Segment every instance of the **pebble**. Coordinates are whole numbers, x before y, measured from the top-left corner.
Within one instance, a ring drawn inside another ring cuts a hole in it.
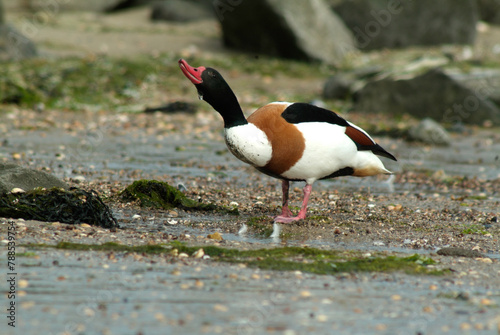
[[[207,238],[220,241],[221,240],[223,240],[222,235],[220,233],[217,232],[207,235]]]
[[[375,246],[385,246],[385,243],[381,241],[374,241],[373,244]]]
[[[226,312],[228,311],[228,307],[224,305],[220,304],[215,304],[213,308],[216,311],[222,312]]]
[[[21,308],[26,309],[33,308],[31,307],[35,306],[35,302],[33,301],[25,301],[27,302],[22,302],[20,306]]]
[[[460,324],[460,329],[463,330],[470,330],[472,328],[471,324],[465,322]]]
[[[399,301],[402,300],[402,296],[397,294],[391,296],[391,300],[395,301]]]
[[[86,178],[84,176],[78,175],[80,176],[75,176],[71,178],[72,181],[78,184],[82,183],[86,181]]]
[[[480,304],[482,305],[489,306],[494,305],[494,301],[491,301],[493,300],[486,298],[484,298],[480,300]]]
[[[312,296],[310,295],[312,295],[310,291],[304,290],[300,292],[300,297],[304,298],[308,298]]]
[[[199,249],[195,252],[193,253],[192,257],[195,258],[202,258],[205,254],[204,255],[204,250],[201,248]]]
[[[29,282],[27,280],[21,279],[20,281],[19,279],[18,286],[20,288],[25,288],[29,286]]]
[[[476,261],[478,261],[488,264],[492,264],[493,262],[494,261],[490,258],[475,258]]]
[[[387,209],[390,211],[402,211],[403,208],[402,205],[398,204],[396,205],[391,205],[387,206]]]

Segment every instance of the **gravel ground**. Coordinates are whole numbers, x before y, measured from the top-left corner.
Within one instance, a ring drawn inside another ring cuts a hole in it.
[[[280,238],[269,238],[273,217],[280,209],[280,182],[259,174],[225,153],[218,118],[209,111],[191,115],[139,115],[99,113],[97,122],[84,122],[86,116],[51,111],[41,115],[31,111],[17,110],[10,113],[4,126],[9,135],[2,146],[5,159],[16,160],[23,165],[48,170],[74,186],[97,190],[111,207],[122,228],[110,231],[99,227],[15,220],[18,259],[17,278],[18,330],[25,334],[161,334],[302,334],[307,332],[349,334],[499,334],[500,285],[498,199],[499,180],[474,177],[455,177],[448,173],[463,163],[467,171],[489,171],[488,162],[479,166],[475,153],[464,150],[463,162],[443,161],[439,170],[432,170],[433,157],[423,162],[418,171],[407,170],[410,161],[401,142],[384,138],[379,139],[402,159],[394,178],[346,179],[318,183],[311,198],[310,219],[296,224],[281,225]],[[116,242],[130,246],[159,244],[180,241],[202,247],[213,245],[241,250],[280,247],[285,245],[306,246],[329,250],[348,250],[406,256],[415,253],[432,257],[437,263],[434,268],[452,270],[444,276],[419,276],[400,273],[343,273],[335,275],[318,275],[298,272],[266,271],[210,260],[125,252],[65,251],[25,246],[29,243],[54,245],[61,241],[92,244]],[[238,215],[141,209],[136,203],[121,203],[116,195],[132,180],[150,178],[184,185],[188,197],[240,209]],[[479,252],[488,256],[471,258],[442,256],[435,252],[443,247],[456,247]],[[455,148],[489,139],[489,148],[499,143],[494,131],[477,130],[476,135]],[[293,204],[299,206],[302,186],[297,182],[291,193]],[[7,243],[9,219],[1,219],[0,230],[3,243]],[[90,148],[81,143],[100,132],[104,136]],[[206,236],[219,232],[224,240],[214,240]],[[245,235],[238,234],[244,223],[249,228]],[[7,259],[7,250],[2,248],[2,259]],[[249,224],[257,217],[259,225]],[[169,133],[164,128],[177,129]]]

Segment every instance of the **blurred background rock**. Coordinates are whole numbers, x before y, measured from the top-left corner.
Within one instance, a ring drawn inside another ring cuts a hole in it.
[[[264,56],[274,59],[291,59],[313,64],[323,64],[323,86],[311,100],[321,97],[336,104],[345,104],[360,112],[384,112],[390,115],[410,115],[418,119],[432,116],[438,123],[453,124],[500,125],[500,74],[498,58],[500,51],[500,0],[315,0],[311,1],[291,0],[213,0],[105,0],[101,1],[41,0],[0,0],[0,59],[4,61],[36,57],[45,58],[68,56],[87,57],[92,54],[123,58],[132,58],[139,55],[157,55],[166,54],[185,57],[231,55],[247,55],[249,60]]]

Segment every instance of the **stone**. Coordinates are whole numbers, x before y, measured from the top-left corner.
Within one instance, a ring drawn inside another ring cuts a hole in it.
[[[336,14],[332,12],[323,0],[304,1],[300,0],[263,0],[241,1],[218,0],[214,2],[214,9],[222,27],[224,45],[229,48],[236,49],[247,52],[263,54],[285,58],[308,61],[319,61],[331,64],[340,64],[348,53],[355,50],[354,40],[351,34]]]
[[[473,250],[457,247],[445,247],[437,251],[438,256],[439,255],[446,256],[461,257],[476,258],[484,257],[484,255],[478,251],[477,250]]]
[[[498,106],[500,106],[500,70],[496,68],[471,68],[464,72],[458,69],[449,68],[445,70],[445,73],[458,82],[476,92],[483,95],[493,102]]]
[[[29,3],[30,8],[35,11],[49,13],[55,13],[63,11],[79,11],[102,12],[108,11],[121,5],[123,3],[130,2],[132,1],[120,0],[97,0],[75,1],[58,1],[36,0],[31,0]]]
[[[4,7],[3,4],[2,0],[0,0],[0,25],[3,25],[5,21]]]
[[[213,11],[207,7],[195,2],[178,0],[171,0],[167,1],[159,1],[153,4],[150,18],[154,21],[188,22],[215,17]]]
[[[356,92],[354,98],[356,110],[370,112],[384,112],[394,115],[401,115],[406,113],[421,119],[428,117],[432,118],[441,124],[473,124],[482,125],[486,122],[496,125],[500,125],[500,108],[486,96],[483,90],[478,89],[474,90],[464,85],[439,68],[434,68],[420,75],[414,75],[409,78],[399,78],[387,77],[382,79],[369,81],[365,86]]]
[[[500,25],[500,0],[477,0],[477,4],[480,18],[482,21],[498,25]]]
[[[15,28],[7,24],[0,24],[0,61],[11,60],[17,61],[38,56],[38,52],[36,46],[30,39],[26,37],[22,34]]]
[[[351,89],[354,84],[355,80],[352,75],[345,73],[340,73],[334,75],[327,79],[324,85],[322,95],[323,99],[344,99],[348,98],[351,94]]]
[[[479,16],[475,0],[417,0],[342,0],[335,3],[332,8],[342,19],[353,34],[357,42],[358,49],[369,50],[385,48],[401,48],[416,45],[465,44],[472,44],[476,37],[476,26]]]
[[[40,187],[48,189],[55,187],[66,189],[69,189],[68,185],[59,179],[45,172],[22,167],[16,164],[0,162],[0,195],[9,192],[13,189],[18,188],[27,191]]]
[[[440,145],[447,146],[451,144],[451,140],[450,136],[446,130],[438,123],[430,118],[425,118],[417,125],[410,128],[408,132],[409,139],[415,141],[436,145]]]

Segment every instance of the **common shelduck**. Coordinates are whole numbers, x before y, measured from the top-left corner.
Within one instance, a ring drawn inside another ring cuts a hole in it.
[[[231,153],[239,159],[268,175],[282,180],[283,201],[281,214],[274,219],[275,222],[287,223],[305,218],[313,183],[317,180],[351,175],[361,177],[382,174],[391,174],[376,155],[396,160],[394,156],[381,147],[362,129],[329,110],[305,103],[272,102],[258,109],[246,119],[244,115],[235,94],[218,71],[209,67],[192,67],[185,60],[179,59],[179,66],[183,73],[197,88],[199,98],[209,103],[223,118],[226,144]],[[290,181],[305,181],[303,202],[298,215],[294,217],[288,207]]]

